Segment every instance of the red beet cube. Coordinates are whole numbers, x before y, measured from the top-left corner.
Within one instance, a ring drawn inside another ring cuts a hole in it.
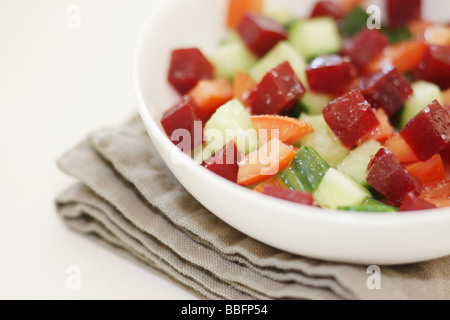
[[[409,122],[399,133],[411,148],[420,161],[426,161],[436,154],[445,149],[450,140],[450,114],[435,100],[418,115]]]
[[[406,26],[409,22],[413,20],[417,20],[421,18],[421,0],[387,0],[386,7],[387,5],[387,23],[389,27],[394,28],[402,27]]]
[[[168,136],[174,144],[178,144],[177,146],[184,151],[187,152],[202,144],[203,140],[202,123],[194,112],[196,106],[191,97],[185,96],[181,101],[172,108],[166,112],[164,114],[161,121],[163,127]]]
[[[367,183],[390,201],[399,206],[401,205],[406,194],[412,192],[416,195],[420,194],[422,190],[420,185],[400,163],[388,149],[382,148],[374,157],[371,161],[368,167],[368,172]]]
[[[382,54],[383,50],[389,43],[385,36],[377,29],[364,29],[364,30],[355,35],[353,38],[345,42],[342,50],[342,54],[349,57],[353,64],[361,71],[365,66],[378,57]]]
[[[308,193],[297,191],[292,190],[278,186],[272,185],[265,185],[262,191],[263,194],[274,197],[280,199],[289,201],[301,204],[312,206],[314,205],[314,200],[312,195]]]
[[[348,91],[348,89],[354,82],[357,76],[357,71],[348,57],[343,57],[336,55],[324,56],[318,57],[312,61],[310,65],[307,67],[306,72],[311,90],[322,93],[338,96]]]
[[[234,141],[230,141],[223,149],[219,151],[212,157],[206,161],[203,165],[207,169],[232,182],[236,183],[237,181],[239,166],[238,164],[241,159],[241,155],[236,146]]]
[[[409,211],[426,210],[431,209],[435,209],[438,207],[437,206],[425,200],[420,199],[414,192],[409,192],[404,198],[401,206],[399,211],[404,212]]]
[[[390,116],[394,114],[402,107],[404,103],[413,92],[412,88],[404,76],[400,73],[396,67],[392,66],[389,66],[384,68],[380,71],[374,74],[364,77],[361,81],[359,86],[361,91],[364,96],[373,107],[378,109],[381,108]]]
[[[340,20],[343,17],[343,13],[341,9],[336,3],[337,2],[329,1],[319,1],[315,5],[311,14],[311,18],[316,17],[327,16],[332,18],[336,20]]]
[[[355,147],[359,139],[360,139],[379,125],[379,121],[377,119],[373,110],[368,102],[364,98],[359,90],[353,90],[347,94],[338,98],[331,102],[325,107],[323,112],[325,120],[331,129],[339,138],[344,145],[349,148]]]
[[[200,80],[213,78],[214,74],[214,66],[208,61],[200,50],[196,48],[188,48],[186,49],[179,49],[172,52],[168,78],[169,83],[181,94],[185,94],[195,87]]]
[[[435,83],[440,86],[444,90],[450,88],[450,45],[445,46],[437,45],[429,45],[423,58],[415,75],[416,79],[420,80],[424,80]]]
[[[287,33],[283,26],[276,21],[265,16],[247,13],[237,27],[237,30],[244,42],[250,51],[259,56],[262,56],[275,46],[278,42],[287,39]]]
[[[279,114],[284,114],[290,111],[297,101],[299,101],[305,92],[305,88],[297,76],[288,62],[284,62],[268,72],[262,80],[249,95],[246,101],[254,115]]]

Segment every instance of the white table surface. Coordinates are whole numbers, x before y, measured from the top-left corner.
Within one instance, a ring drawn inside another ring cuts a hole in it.
[[[136,104],[131,78],[132,57],[137,37],[143,23],[155,7],[158,0],[0,0],[0,144],[1,148],[0,167],[0,192],[2,206],[0,228],[0,299],[191,299],[195,297],[158,273],[146,270],[67,229],[56,214],[53,201],[56,195],[74,182],[58,171],[55,161],[62,153],[82,139],[89,131],[121,123],[137,112]],[[70,276],[67,272],[70,265],[78,266],[81,273],[81,290],[70,290],[66,284]],[[66,12],[73,4],[81,10],[80,30],[69,30],[67,22],[71,15]]]

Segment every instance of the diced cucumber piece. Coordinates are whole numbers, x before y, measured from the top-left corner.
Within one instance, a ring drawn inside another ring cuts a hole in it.
[[[318,205],[324,208],[335,209],[343,207],[353,207],[360,206],[366,198],[371,196],[370,192],[349,176],[332,168],[326,173],[318,187],[313,193],[314,198]]]
[[[308,60],[323,54],[331,54],[338,53],[342,47],[342,42],[337,23],[334,19],[327,17],[319,17],[305,20],[300,20],[291,27],[288,36],[289,41],[298,53]]]
[[[350,211],[362,212],[391,213],[396,213],[399,209],[395,207],[386,204],[370,197],[367,197],[363,202],[361,205],[352,207],[343,207],[339,208],[339,210]]]
[[[210,62],[213,64],[215,71],[217,77],[232,79],[237,71],[248,73],[252,67],[256,62],[258,58],[254,54],[250,52],[242,41],[238,40],[234,40],[220,46],[208,57]]]
[[[324,94],[316,93],[309,91],[307,91],[303,97],[300,103],[300,106],[302,110],[311,115],[318,115],[323,113],[323,110],[327,104],[331,101],[332,101],[332,97],[328,95]]]
[[[310,115],[302,114],[299,119],[312,124],[314,131],[300,140],[300,144],[303,146],[312,146],[325,160],[331,167],[336,168],[338,164],[342,162],[349,153],[349,149],[344,146],[325,121],[323,115]]]
[[[369,140],[360,146],[350,152],[349,154],[337,167],[338,170],[352,177],[359,183],[363,185],[366,184],[367,173],[367,169],[372,157],[377,153],[382,146],[380,143],[374,140]]]
[[[346,36],[351,37],[353,36],[363,29],[367,27],[367,22],[370,17],[364,9],[358,6],[357,6],[349,12],[344,18],[342,22],[341,27],[342,31]]]
[[[297,175],[294,170],[293,166],[289,166],[286,168],[278,174],[279,179],[291,190],[304,191],[306,190],[305,186],[302,183],[297,176]]]
[[[250,72],[250,76],[258,83],[260,82],[267,73],[269,71],[278,65],[284,62],[288,61],[294,71],[301,81],[304,86],[307,87],[306,68],[306,62],[287,41],[281,41],[273,48],[253,66]]]
[[[279,175],[280,178],[290,189],[295,190],[312,193],[317,187],[326,173],[330,168],[327,162],[311,147],[302,147],[299,151],[289,167],[283,170]]]
[[[383,29],[381,30],[388,40],[390,44],[395,44],[404,41],[411,40],[413,37],[409,29],[407,28],[400,28],[398,29]]]
[[[259,143],[256,130],[255,130],[250,117],[250,114],[239,100],[233,99],[218,109],[204,126],[204,133],[206,146],[204,152],[204,159],[205,159],[224,147],[229,141],[234,140],[238,149],[243,155],[255,151],[259,148]]]
[[[407,101],[401,113],[400,125],[402,129],[412,118],[413,118],[429,105],[432,101],[437,100],[442,104],[443,102],[443,98],[441,90],[438,86],[432,83],[424,81],[418,81],[411,85],[414,93]]]

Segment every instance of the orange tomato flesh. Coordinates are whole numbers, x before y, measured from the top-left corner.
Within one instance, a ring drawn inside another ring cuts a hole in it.
[[[294,118],[275,115],[264,115],[262,116],[252,116],[251,120],[261,142],[263,144],[275,138],[279,139],[281,142],[289,144],[296,144],[301,138],[310,133],[313,132],[313,128],[310,124]]]
[[[237,183],[243,186],[251,186],[267,179],[272,176],[274,176],[289,165],[296,155],[296,149],[283,143],[277,139],[272,139],[258,150],[248,155],[239,163],[239,167]]]
[[[228,8],[227,21],[227,26],[231,29],[236,28],[241,21],[244,15],[249,12],[259,14],[263,13],[264,9],[264,0],[229,0]]]
[[[409,171],[411,175],[419,179],[423,184],[427,184],[438,181],[442,181],[446,178],[446,174],[443,162],[441,156],[437,154],[427,161],[423,162],[420,162],[407,166],[407,170]]]
[[[400,135],[400,134],[396,133],[393,137],[389,139],[385,142],[384,146],[393,153],[397,160],[403,163],[417,162],[419,161],[417,157],[411,148]]]
[[[233,98],[233,87],[231,83],[225,80],[221,79],[215,79],[213,80],[201,80],[188,94],[194,101],[199,110],[195,111],[202,120],[208,120],[215,111],[221,106]]]
[[[247,74],[240,71],[237,71],[234,77],[233,89],[233,93],[234,97],[238,99],[240,101],[245,105],[247,105],[246,100],[248,96],[254,88],[255,88],[256,84],[252,78]]]

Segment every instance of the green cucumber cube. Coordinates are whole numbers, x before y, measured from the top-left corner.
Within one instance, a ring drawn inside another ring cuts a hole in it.
[[[342,40],[339,31],[338,23],[333,19],[328,17],[319,17],[305,20],[300,20],[291,27],[288,36],[289,41],[296,51],[307,60],[309,60],[320,55],[339,53],[342,46]]]
[[[423,81],[419,81],[412,84],[411,86],[413,90],[413,95],[407,100],[403,109],[401,112],[401,121],[400,125],[402,129],[411,119],[412,119],[428,106],[432,101],[437,100],[443,105],[443,99],[442,92],[439,86],[429,82]]]
[[[205,159],[224,147],[229,141],[234,140],[238,149],[243,155],[255,151],[259,148],[259,143],[257,133],[252,123],[249,112],[239,100],[233,99],[218,109],[216,112],[205,125],[204,132],[206,146],[204,149],[204,154],[203,159]]]
[[[380,143],[374,140],[369,140],[360,146],[350,152],[349,154],[337,167],[338,170],[354,178],[357,182],[363,185],[366,184],[366,179],[368,174],[367,169],[372,157],[377,153],[382,146]]]
[[[329,127],[325,121],[323,115],[310,115],[302,114],[299,119],[312,124],[314,131],[300,140],[300,145],[305,146],[311,146],[321,155],[330,166],[334,168],[346,158],[350,150],[343,145],[340,140]]]
[[[210,62],[212,63],[215,69],[216,76],[221,78],[232,79],[237,71],[241,71],[245,73],[248,73],[252,67],[257,61],[257,57],[249,51],[243,42],[239,40],[231,41],[219,47],[208,57]]]
[[[255,82],[259,83],[267,73],[269,71],[274,68],[278,65],[284,62],[288,61],[294,71],[304,86],[307,87],[306,68],[306,63],[304,60],[289,43],[285,41],[281,41],[273,48],[263,57],[251,68],[250,75]]]
[[[326,173],[318,187],[313,193],[314,198],[318,205],[324,208],[335,209],[343,207],[353,207],[360,206],[367,197],[372,197],[369,191],[363,187],[352,178],[344,173],[340,172],[333,168],[331,168]]]

